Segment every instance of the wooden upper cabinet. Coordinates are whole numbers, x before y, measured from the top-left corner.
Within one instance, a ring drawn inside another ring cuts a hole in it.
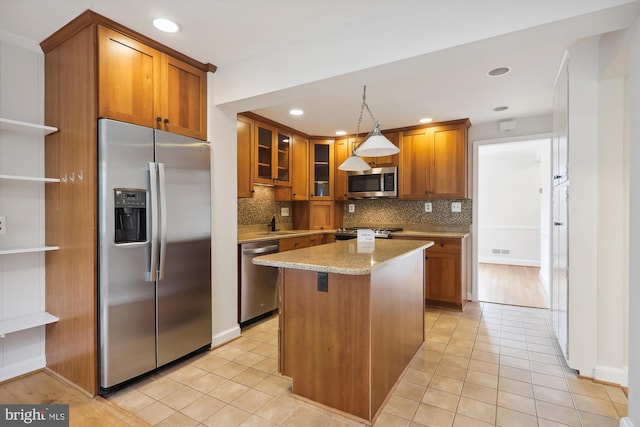
[[[334,180],[334,200],[341,201],[347,200],[347,172],[337,168],[352,154],[353,138],[342,138],[336,140],[334,144],[335,167]]]
[[[429,175],[431,197],[452,198],[463,198],[467,197],[467,151],[466,125],[453,125],[449,126],[438,127],[433,129],[433,146],[432,159]]]
[[[291,149],[293,136],[289,133],[281,130],[274,126],[264,123],[255,121],[254,138],[255,152],[254,181],[256,183],[269,184],[290,187],[292,178],[291,169],[292,162]]]
[[[334,200],[334,161],[334,140],[330,139],[310,139],[310,200]]]
[[[406,199],[456,198],[467,198],[467,129],[469,125],[468,119],[446,124],[400,132],[399,175],[399,197]]]
[[[428,128],[403,132],[400,141],[399,166],[398,187],[399,192],[397,197],[407,199],[423,199],[427,197],[427,176],[430,158],[429,153],[430,145],[430,141],[432,134]]]
[[[253,197],[254,193],[253,186],[253,176],[252,172],[253,164],[253,144],[254,120],[238,114],[237,119],[237,197],[242,198],[246,198]]]
[[[98,24],[99,116],[163,130],[201,139],[206,139],[206,72],[159,51],[107,27]]]
[[[162,54],[162,77],[160,111],[160,116],[163,122],[159,127],[167,131],[205,140],[207,139],[206,122],[207,105],[206,100],[206,73],[190,65],[170,56]]]
[[[106,27],[99,25],[98,29],[99,75],[99,116],[149,127],[156,127],[156,107],[160,94],[160,71],[161,65],[160,52]]]
[[[302,201],[309,200],[309,138],[294,134],[293,139],[292,153],[293,157],[292,172],[293,172],[292,185],[292,193],[291,200],[296,201]]]

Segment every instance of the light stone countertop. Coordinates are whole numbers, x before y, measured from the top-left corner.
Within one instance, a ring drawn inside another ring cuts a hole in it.
[[[238,244],[281,239],[286,238],[320,234],[335,234],[336,230],[283,230],[281,231],[271,232],[267,231],[245,232],[238,234]],[[467,232],[447,231],[421,231],[403,230],[405,231],[391,233],[391,237],[417,237],[426,238],[430,237],[441,238],[462,238],[471,234]]]
[[[438,231],[418,231],[405,230],[398,232],[392,232],[391,234],[392,238],[397,237],[421,237],[426,238],[430,237],[443,238],[463,238],[469,235],[469,232]]]
[[[380,239],[375,239],[375,250],[371,253],[358,253],[358,247],[356,239],[332,243],[256,257],[252,260],[254,264],[267,266],[288,268],[351,275],[366,275],[382,265],[417,250],[423,250],[433,245],[432,241]]]
[[[250,232],[238,233],[238,244],[272,240],[276,240],[293,237],[300,237],[310,235],[324,234],[331,233],[335,233],[335,230],[280,230],[275,232],[265,231]]]

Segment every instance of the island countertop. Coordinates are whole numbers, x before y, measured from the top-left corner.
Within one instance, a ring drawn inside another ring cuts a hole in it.
[[[351,275],[364,275],[369,274],[379,266],[417,250],[423,250],[433,245],[431,241],[376,239],[373,252],[358,252],[357,239],[352,239],[290,251],[261,256],[254,258],[253,263],[259,265]]]

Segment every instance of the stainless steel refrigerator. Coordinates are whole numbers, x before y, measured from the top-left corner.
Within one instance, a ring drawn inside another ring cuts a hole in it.
[[[99,380],[101,393],[106,393],[113,387],[201,349],[210,347],[212,336],[211,298],[210,149],[207,142],[161,131],[101,118],[98,122],[99,144],[99,196],[98,200],[99,248],[98,280],[99,330]]]

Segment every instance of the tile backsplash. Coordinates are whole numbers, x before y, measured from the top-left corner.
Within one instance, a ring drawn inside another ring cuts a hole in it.
[[[434,231],[438,229],[449,230],[456,229],[462,231],[469,231],[472,221],[472,199],[436,199],[428,201],[432,204],[432,212],[425,212],[425,200],[371,199],[363,199],[361,200],[351,200],[344,202],[343,218],[345,226],[399,226],[409,229],[426,229]],[[461,202],[461,212],[451,212],[451,202]],[[349,204],[354,204],[354,213],[349,213]]]
[[[254,198],[241,198],[237,199],[238,203],[237,209],[238,219],[238,226],[249,231],[267,231],[267,225],[271,220],[275,216],[278,229],[292,229],[292,202],[279,202],[273,200],[273,187],[260,185],[255,185]],[[281,208],[285,207],[289,209],[289,216],[281,217]],[[251,228],[255,228],[255,230],[248,230]]]
[[[343,220],[344,226],[376,226],[401,227],[408,229],[438,231],[442,230],[469,231],[472,223],[472,201],[468,199],[439,199],[431,200],[432,206],[432,212],[425,212],[425,200],[371,199],[345,200],[343,211]],[[273,187],[256,185],[253,198],[238,198],[238,227],[244,231],[266,231],[271,218],[275,215],[277,227],[281,229],[289,229],[293,228],[292,219],[292,202],[278,202],[273,200]],[[461,202],[461,212],[451,212],[451,202]],[[288,208],[290,216],[281,216],[281,208]],[[349,213],[349,204],[354,204],[355,212]]]

